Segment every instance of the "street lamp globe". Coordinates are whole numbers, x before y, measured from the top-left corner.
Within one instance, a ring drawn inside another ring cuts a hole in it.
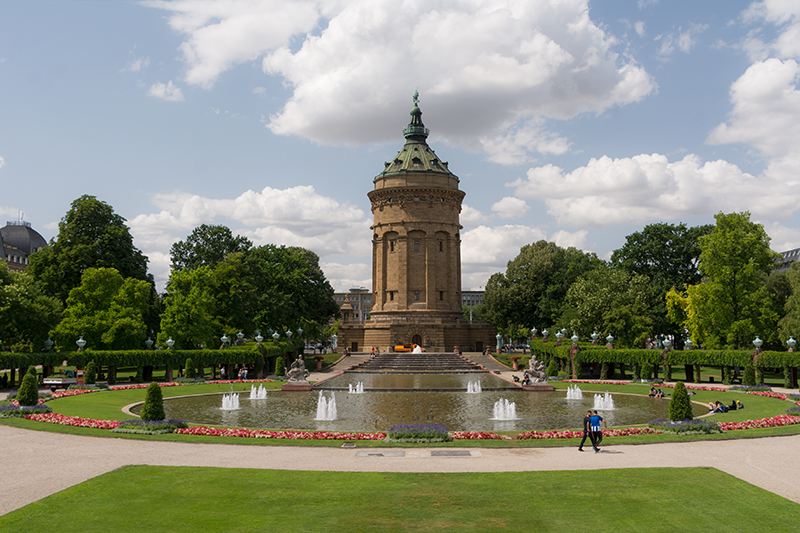
[[[84,340],[83,336],[79,336],[81,337],[76,341],[76,345],[77,345],[80,351],[83,351],[88,341]]]
[[[260,330],[256,330],[256,335],[255,339],[258,344],[261,344],[264,339],[265,338],[261,335]]]
[[[579,338],[576,333],[572,335],[571,340],[573,345],[577,345],[579,340]]]
[[[171,350],[175,343],[171,336],[170,336],[166,342],[167,347]]]
[[[595,345],[596,344],[598,339],[599,339],[599,336],[595,330],[591,335],[592,341]]]
[[[612,344],[614,340],[614,338],[610,333],[606,338],[607,344]]]
[[[763,340],[760,339],[759,336],[755,336],[757,337],[753,340],[753,345],[757,348],[755,349],[760,349],[763,344]]]
[[[230,340],[227,336],[228,335],[223,334],[223,336],[219,338],[221,342],[223,347],[228,345],[227,344],[231,341]]]
[[[149,336],[146,341],[144,343],[145,345],[148,350],[152,348],[154,342],[153,341]]]
[[[788,346],[789,346],[789,351],[794,351],[795,345],[796,347],[797,342],[791,335],[790,338],[786,341]]]
[[[278,341],[279,337],[280,336],[278,332],[274,332],[272,335],[272,338],[276,341]]]
[[[236,334],[238,340],[241,344],[242,339],[244,338],[244,334],[240,331]]]

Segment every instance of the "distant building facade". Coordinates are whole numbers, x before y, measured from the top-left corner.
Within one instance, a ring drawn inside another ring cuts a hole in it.
[[[776,261],[777,265],[774,271],[788,271],[792,266],[794,262],[800,261],[800,248],[795,249],[780,253],[781,258]]]
[[[6,262],[9,270],[24,271],[28,264],[30,255],[41,250],[48,245],[46,241],[37,231],[33,230],[30,223],[22,221],[8,221],[6,226],[0,229],[0,259]]]

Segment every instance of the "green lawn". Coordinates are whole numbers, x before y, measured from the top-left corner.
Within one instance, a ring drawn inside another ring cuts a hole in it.
[[[463,474],[364,473],[130,466],[98,477],[41,500],[0,518],[3,532],[58,531],[65,533],[102,531],[195,532],[313,531],[318,532],[410,531],[509,532],[598,530],[611,532],[742,531],[796,532],[800,514],[799,505],[714,469],[702,468]]]

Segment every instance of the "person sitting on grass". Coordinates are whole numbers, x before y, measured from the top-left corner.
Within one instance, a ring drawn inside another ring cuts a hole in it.
[[[656,396],[656,391],[655,387],[651,387],[651,388],[648,395],[651,399],[652,398]]]
[[[727,411],[727,407],[719,401],[716,401],[715,404],[711,404],[714,406],[712,410],[711,408],[711,413],[726,413]]]
[[[662,398],[664,397],[664,393],[662,389],[657,389],[655,396],[657,398]]]

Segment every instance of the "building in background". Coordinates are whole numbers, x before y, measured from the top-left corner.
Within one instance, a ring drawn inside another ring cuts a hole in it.
[[[780,253],[781,257],[776,262],[776,267],[773,271],[787,271],[791,268],[793,263],[800,260],[800,248]]]
[[[6,226],[0,229],[0,260],[6,261],[7,265],[10,270],[22,271],[27,267],[30,255],[44,248],[47,244],[46,240],[36,231],[32,229],[31,224],[22,220],[7,222]]]

